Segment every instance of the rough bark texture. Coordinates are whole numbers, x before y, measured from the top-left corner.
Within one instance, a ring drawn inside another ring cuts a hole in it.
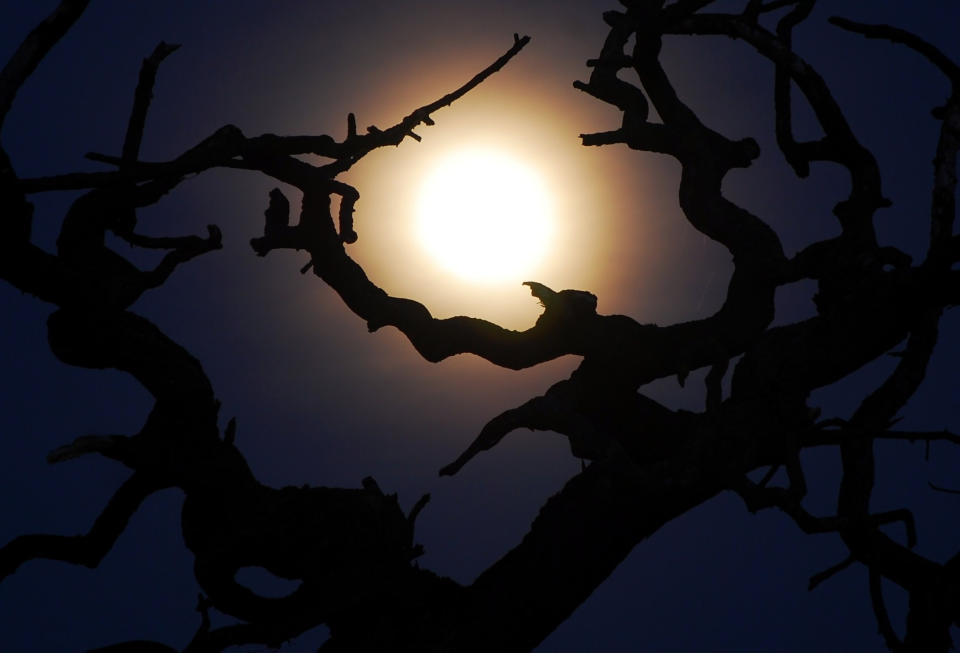
[[[623,112],[620,128],[581,136],[585,146],[616,145],[673,156],[682,167],[678,201],[690,225],[728,249],[736,265],[721,309],[702,320],[663,326],[639,323],[623,315],[598,315],[593,294],[527,283],[545,309],[534,327],[519,333],[473,317],[436,318],[418,301],[387,295],[344,249],[358,238],[351,216],[360,192],[336,178],[373,149],[400,143],[419,126],[505,65],[530,39],[517,37],[505,54],[457,90],[416,110],[390,128],[359,134],[351,114],[344,141],[327,136],[246,136],[230,124],[172,161],[140,162],[139,149],[157,68],[176,47],[161,43],[144,63],[121,156],[89,155],[118,169],[21,180],[0,150],[0,199],[6,227],[0,240],[0,278],[57,307],[47,324],[50,349],[66,365],[127,371],[156,401],[141,430],[133,435],[87,435],[50,453],[50,463],[96,452],[132,470],[85,536],[22,535],[0,548],[0,581],[30,559],[47,558],[95,568],[147,495],[174,486],[186,492],[181,527],[203,592],[201,627],[182,651],[217,651],[247,642],[277,645],[323,622],[332,630],[324,651],[529,651],[572,613],[644,537],[725,489],[739,492],[749,510],[779,508],[806,533],[836,532],[849,549],[849,560],[811,579],[812,586],[854,563],[865,565],[881,634],[892,651],[947,651],[949,626],[960,619],[960,555],[942,564],[913,553],[913,519],[908,509],[871,513],[875,439],[960,440],[954,434],[895,431],[890,426],[925,376],[943,311],[960,300],[958,236],[953,235],[960,126],[960,68],[924,40],[895,28],[834,19],[838,27],[913,48],[949,77],[953,92],[936,114],[942,125],[934,161],[929,257],[915,265],[897,248],[877,244],[873,214],[886,205],[875,157],[861,144],[821,76],[792,49],[792,30],[809,15],[814,0],[748,1],[740,14],[708,13],[710,1],[623,0],[624,10],[602,15],[610,29],[588,80],[575,87]],[[545,504],[523,541],[466,587],[415,566],[414,520],[370,478],[359,488],[270,488],[257,481],[233,442],[234,425],[218,430],[218,401],[199,361],[131,308],[143,293],[164,283],[179,265],[220,247],[220,231],[212,225],[207,237],[150,238],[136,233],[136,209],[156,203],[186,177],[217,167],[254,170],[301,190],[299,220],[291,225],[290,202],[278,189],[270,193],[263,235],[250,240],[256,255],[291,248],[309,253],[308,269],[373,330],[394,326],[429,362],[468,352],[509,369],[522,369],[571,353],[583,359],[576,371],[541,395],[492,419],[466,451],[440,473],[452,474],[520,427],[561,432],[588,466]],[[805,176],[812,161],[833,162],[850,172],[850,193],[834,210],[842,233],[788,258],[769,224],[722,196],[723,178],[733,168],[749,167],[760,152],[755,140],[731,140],[707,126],[676,93],[659,60],[661,38],[670,35],[724,35],[743,40],[774,66],[777,145],[798,175]],[[895,371],[849,417],[822,422],[806,402],[811,391],[849,375],[906,339],[908,344]],[[24,43],[0,74],[0,123],[24,80],[87,4],[65,1]],[[810,446],[836,446],[842,455],[842,476],[835,515],[812,516],[804,507],[806,483],[798,452]],[[707,405],[701,413],[671,411],[638,392],[648,382],[709,366]],[[60,189],[86,189],[65,215],[55,255],[30,243],[31,194]],[[776,288],[803,278],[818,283],[816,317],[771,329]],[[285,598],[263,598],[233,580],[238,568],[255,565],[302,584]],[[155,270],[140,270],[104,245],[108,231],[139,247],[170,250]],[[910,593],[906,638],[898,641],[879,591],[883,577]],[[798,88],[819,119],[823,138],[799,143],[793,136],[790,102]],[[100,651],[169,651],[166,645],[128,641]],[[207,609],[239,617],[241,624],[211,630]],[[908,528],[903,544],[878,529],[896,520]],[[719,390],[730,360],[740,355],[727,398]],[[770,487],[773,468],[788,471],[788,487]],[[763,26],[760,16],[781,10],[775,32]],[[772,472],[758,483],[746,475],[766,465]],[[640,87],[617,77],[624,68],[636,72]],[[316,166],[295,157],[320,154],[330,162]],[[341,197],[338,219],[331,215],[331,196]],[[663,122],[649,122],[651,104]]]

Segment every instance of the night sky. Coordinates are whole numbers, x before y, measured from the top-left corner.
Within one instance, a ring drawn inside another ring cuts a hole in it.
[[[345,134],[347,112],[357,113],[358,124],[386,126],[460,85],[510,47],[515,31],[533,41],[499,73],[417,131],[425,140],[373,152],[344,177],[362,193],[355,218],[360,240],[347,250],[387,292],[423,301],[436,316],[472,314],[518,330],[532,325],[541,309],[518,280],[481,286],[454,278],[427,258],[412,234],[418,184],[445,153],[479,145],[508,152],[539,172],[554,195],[557,232],[533,278],[551,287],[589,290],[599,297],[598,311],[663,325],[707,316],[721,306],[732,265],[728,251],[691,228],[676,206],[677,162],[623,147],[584,148],[577,135],[619,127],[619,113],[571,87],[590,74],[583,62],[598,55],[607,29],[600,16],[617,2],[582,1],[130,2],[95,1],[22,88],[4,126],[2,141],[20,178],[105,168],[82,158],[87,151],[119,154],[141,60],[162,40],[183,45],[160,68],[140,158],[158,161],[173,158],[229,122],[247,134]],[[519,373],[465,355],[430,365],[392,328],[372,334],[318,278],[298,273],[307,255],[280,251],[258,259],[246,243],[261,233],[268,192],[278,183],[255,173],[217,169],[188,180],[155,206],[139,212],[140,230],[151,235],[201,234],[210,222],[224,230],[224,249],[193,260],[133,306],[201,361],[222,403],[221,419],[238,418],[237,445],[264,484],[356,487],[369,474],[407,510],[426,491],[434,498],[416,523],[422,566],[467,584],[520,540],[542,503],[581,468],[564,439],[552,433],[517,431],[451,478],[437,478],[490,418],[541,393],[578,365],[570,356]],[[725,493],[671,523],[642,544],[575,614],[536,649],[538,653],[637,651],[882,651],[862,566],[855,566],[807,593],[808,578],[847,557],[838,535],[806,536],[779,512],[749,514],[735,494]],[[153,400],[133,379],[119,372],[65,367],[49,352],[44,324],[53,307],[0,283],[0,544],[28,532],[84,533],[129,471],[94,455],[49,467],[45,453],[86,433],[136,433]],[[877,215],[878,236],[921,260],[928,237],[931,164],[939,126],[929,113],[948,96],[947,80],[907,48],[843,32],[825,23],[831,15],[909,28],[960,62],[960,4],[953,0],[825,0],[795,33],[794,48],[824,75],[862,143],[876,154],[893,206]],[[30,562],[0,585],[0,650],[77,651],[131,639],[151,639],[181,648],[199,627],[191,557],[180,539],[178,489],[150,497],[96,571],[47,560]],[[773,142],[773,68],[742,43],[720,38],[666,39],[662,59],[679,92],[705,123],[732,138],[755,137],[763,150],[754,166],[728,175],[724,192],[777,229],[788,255],[839,230],[830,208],[847,193],[845,170],[819,163],[803,182],[794,177]],[[941,561],[960,549],[960,497],[932,492],[927,483],[958,487],[959,453],[936,443],[927,462],[922,444],[880,443],[874,510],[911,507],[917,516],[920,553]],[[905,430],[960,429],[960,312],[947,312],[926,381],[902,415]],[[890,356],[810,398],[825,417],[845,417],[897,362]],[[834,514],[840,455],[833,450],[805,453],[811,513]],[[0,56],[4,61],[55,2],[6,3],[0,11]],[[34,242],[52,251],[63,213],[76,193],[35,194]],[[680,388],[673,377],[640,389],[670,407],[703,410],[703,369]],[[780,288],[776,324],[812,316],[812,282]],[[906,597],[891,585],[884,588],[895,626],[902,628]],[[326,635],[321,627],[282,650],[314,651]],[[798,103],[799,136],[816,136],[809,110]],[[155,260],[116,242],[115,249],[143,266]],[[271,581],[251,574],[247,582],[268,591]],[[741,1],[717,3],[720,9],[740,10]]]

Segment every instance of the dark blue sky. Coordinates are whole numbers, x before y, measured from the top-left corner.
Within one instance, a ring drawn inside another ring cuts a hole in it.
[[[689,227],[676,206],[677,164],[649,153],[579,147],[577,134],[616,128],[617,114],[573,89],[570,82],[588,77],[585,59],[597,56],[606,31],[600,14],[616,2],[436,2],[95,2],[24,86],[5,124],[2,142],[21,177],[96,168],[84,152],[119,152],[140,61],[161,40],[183,44],[160,70],[141,156],[152,161],[175,156],[228,122],[247,133],[329,133],[340,138],[351,110],[362,124],[388,125],[463,82],[509,47],[514,31],[534,39],[514,61],[463,101],[435,115],[437,126],[420,131],[425,141],[374,153],[350,174],[359,189],[357,255],[376,283],[446,311],[499,319],[506,301],[521,307],[503,313],[518,329],[534,322],[538,307],[520,286],[484,290],[436,276],[403,241],[409,188],[432,155],[461,143],[503,143],[544,170],[562,192],[566,239],[540,282],[598,294],[600,311],[663,324],[707,315],[721,305],[731,265],[728,253]],[[563,439],[549,433],[517,432],[451,479],[435,477],[492,416],[543,391],[578,364],[572,356],[518,374],[463,355],[434,366],[422,360],[395,330],[370,333],[317,278],[296,273],[304,258],[285,253],[258,260],[246,242],[260,232],[271,180],[236,171],[213,171],[183,184],[157,206],[140,213],[140,226],[151,235],[198,233],[211,221],[223,228],[225,249],[188,264],[134,307],[200,359],[223,403],[222,417],[237,416],[239,447],[264,483],[354,486],[370,474],[407,509],[425,491],[434,499],[417,522],[424,566],[467,583],[520,540],[541,504],[580,468]],[[836,535],[808,536],[774,512],[752,515],[728,492],[675,521],[641,544],[599,591],[537,649],[541,653],[601,651],[881,651],[863,569],[856,566],[808,594],[807,578],[846,557]],[[46,452],[85,433],[133,433],[142,425],[152,400],[129,376],[62,366],[47,348],[44,322],[52,307],[0,284],[0,543],[25,532],[83,533],[128,472],[115,462],[89,457],[48,467]],[[947,80],[907,49],[858,37],[825,25],[832,13],[868,22],[887,22],[911,29],[960,61],[960,6],[952,0],[826,0],[795,35],[795,48],[823,73],[860,138],[877,156],[893,206],[877,216],[879,238],[921,258],[927,237],[931,165],[938,125],[928,112],[948,94]],[[182,648],[199,625],[192,562],[179,536],[180,493],[170,490],[149,498],[97,571],[46,561],[30,562],[0,586],[0,642],[10,651],[82,650],[128,639],[152,639]],[[789,254],[838,230],[829,209],[845,193],[846,173],[822,164],[803,183],[793,178],[773,144],[772,68],[742,44],[723,39],[670,39],[663,59],[680,92],[706,123],[734,138],[754,136],[764,150],[755,167],[729,175],[726,192],[777,229]],[[960,548],[959,497],[930,492],[926,482],[956,486],[959,457],[943,445],[925,463],[922,445],[878,444],[877,510],[910,506],[918,516],[920,552],[940,561]],[[943,319],[939,347],[924,384],[904,413],[903,428],[960,430],[960,319],[954,310]],[[812,397],[825,416],[845,416],[895,362],[890,358]],[[836,451],[806,454],[811,512],[833,513],[840,465]],[[0,58],[5,59],[53,3],[35,2],[0,8]],[[35,242],[51,249],[71,193],[36,196]],[[702,370],[681,390],[672,378],[642,389],[670,407],[702,408]],[[812,314],[812,285],[782,288],[777,321],[784,324]],[[904,598],[891,587],[886,593],[896,625],[902,626]],[[313,651],[324,635],[317,631],[284,650]]]

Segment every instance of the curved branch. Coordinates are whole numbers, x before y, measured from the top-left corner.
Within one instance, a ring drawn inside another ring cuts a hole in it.
[[[407,136],[416,136],[412,130],[420,124],[434,125],[431,114],[453,103],[499,70],[530,42],[530,37],[515,37],[514,44],[504,54],[460,87],[436,100],[419,108],[385,131],[371,126],[367,134],[357,135],[354,130],[348,130],[348,137],[341,143],[336,143],[329,135],[281,137],[271,134],[245,139],[237,128],[229,125],[173,161],[160,163],[130,162],[126,158],[92,154],[90,158],[123,166],[120,171],[99,173],[79,173],[24,180],[19,185],[27,193],[109,186],[164,177],[181,177],[217,166],[236,167],[238,155],[248,159],[275,159],[292,155],[310,153],[337,159],[332,163],[312,169],[311,180],[330,179],[343,172],[372,150],[390,145],[397,145]]]
[[[211,385],[198,360],[164,334],[151,322],[140,316],[127,312],[87,313],[77,311],[61,310],[52,314],[48,320],[49,341],[54,354],[65,363],[82,367],[101,369],[112,368],[127,372],[136,378],[158,401],[167,402],[184,410],[196,410],[196,416],[216,433],[216,403]]]
[[[130,446],[130,437],[120,435],[85,435],[77,438],[69,444],[60,446],[48,453],[47,458],[47,463],[54,464],[70,460],[89,454],[96,453],[121,462],[128,465],[132,462],[135,449]]]
[[[679,160],[683,168],[679,193],[680,204],[691,226],[728,248],[735,258],[735,268],[725,304],[717,314],[708,319],[665,328],[657,345],[667,345],[674,374],[708,365],[742,351],[766,328],[773,316],[773,295],[787,264],[778,237],[765,222],[721,196],[723,178],[734,167],[747,167],[759,154],[758,144],[752,139],[733,141],[706,127],[677,94],[659,61],[660,39],[667,26],[709,3],[685,2],[662,8],[656,3],[632,3],[625,15],[617,14],[609,34],[591,80],[583,89],[625,111],[623,127],[616,132],[584,136],[584,145],[623,142],[636,149],[670,153]],[[664,121],[662,125],[650,125],[639,111],[618,98],[630,98],[612,69],[628,57],[648,97]],[[636,33],[636,43],[629,58],[622,50],[630,33]],[[605,69],[598,64],[611,61]]]
[[[137,471],[120,487],[110,500],[87,534],[78,536],[66,536],[35,534],[17,537],[0,550],[0,581],[15,572],[19,566],[28,561],[36,559],[59,560],[88,567],[96,567],[126,527],[130,518],[147,496],[169,485]]]
[[[924,316],[911,334],[906,351],[892,374],[860,404],[850,421],[851,428],[866,435],[886,428],[897,413],[915,392],[926,373],[926,367],[936,343],[940,310],[935,310]],[[873,440],[869,437],[844,439],[840,446],[843,469],[838,498],[838,514],[851,517],[867,514],[874,483],[874,465]],[[855,551],[864,534],[851,532],[844,534],[849,547]],[[877,567],[882,574],[883,567]]]
[[[867,24],[858,22],[838,16],[834,16],[827,19],[830,23],[842,29],[859,34],[872,39],[882,39],[905,45],[925,58],[943,72],[954,85],[960,86],[960,67],[936,47],[916,35],[911,33],[906,30],[883,24]]]
[[[775,507],[791,517],[800,529],[807,534],[816,534],[842,531],[853,528],[874,528],[878,526],[893,523],[903,523],[908,547],[913,548],[916,544],[916,529],[914,517],[909,510],[901,509],[866,515],[854,519],[840,515],[828,517],[818,517],[808,512],[801,504],[801,495],[794,488],[764,487],[751,481],[747,477],[743,477],[730,486],[744,501],[749,511],[754,513],[760,510]]]
[[[793,137],[792,127],[791,78],[789,70],[783,62],[776,62],[775,67],[774,98],[775,126],[777,143],[789,163],[799,178],[803,178],[809,176],[809,159]],[[792,50],[792,29],[808,16],[813,7],[813,0],[805,0],[797,3],[794,8],[778,22],[777,32],[787,50]]]
[[[847,558],[823,571],[811,576],[808,583],[808,591],[814,590],[821,584],[852,565],[857,560],[852,556],[848,556]]]
[[[513,45],[498,59],[478,73],[462,86],[434,101],[418,108],[398,123],[383,131],[373,126],[368,127],[367,134],[351,136],[349,129],[347,139],[341,144],[335,156],[338,160],[319,169],[331,178],[349,169],[354,163],[374,149],[390,145],[398,145],[405,137],[409,136],[419,140],[413,129],[422,124],[429,126],[434,124],[431,114],[451,104],[462,97],[504,66],[530,42],[530,36],[519,37],[515,33]]]
[[[905,651],[921,651],[925,653],[947,653],[954,648],[951,639],[950,631],[954,621],[960,616],[960,610],[958,610],[957,591],[955,587],[948,590],[942,587],[920,587],[910,592],[906,624],[906,631],[903,642]]]
[[[141,145],[146,118],[159,65],[164,59],[178,49],[179,45],[160,42],[149,57],[143,60],[138,82],[134,95],[134,102],[125,137],[122,150],[122,159],[124,163],[131,163],[137,160]]]
[[[689,460],[638,467],[621,458],[594,462],[544,505],[522,543],[481,574],[467,590],[472,607],[459,623],[447,650],[498,651],[530,651],[581,604],[638,543],[668,521],[715,495],[721,488],[709,466],[690,465]]]
[[[869,585],[871,602],[875,616],[877,620],[879,632],[883,637],[888,649],[894,653],[900,653],[906,650],[903,644],[897,636],[891,624],[882,593],[882,576],[872,568],[869,571]]]
[[[960,83],[942,111],[943,121],[934,159],[934,180],[931,203],[931,215],[930,246],[925,264],[940,270],[949,269],[960,257],[957,252],[959,238],[953,234],[956,211],[957,173],[957,158],[960,151]]]
[[[868,38],[884,39],[907,46],[928,60],[948,78],[952,86],[952,94],[945,107],[934,112],[943,122],[934,161],[934,186],[931,210],[931,236],[928,263],[942,269],[949,267],[951,261],[950,242],[956,210],[957,165],[957,154],[960,149],[960,67],[936,47],[908,31],[887,25],[869,25],[838,17],[830,17],[829,22],[845,30],[861,34]]]
[[[45,56],[77,20],[89,4],[89,0],[63,0],[57,8],[32,30],[0,72],[0,132],[9,110],[19,89]]]
[[[882,194],[879,169],[873,154],[858,142],[844,115],[821,76],[807,63],[791,51],[786,43],[757,24],[741,16],[721,14],[696,14],[665,27],[665,33],[693,35],[724,35],[733,38],[742,38],[773,63],[789,73],[809,102],[825,134],[825,138],[816,142],[788,147],[788,157],[795,167],[802,161],[833,161],[847,168],[851,175],[851,193],[849,198],[838,204],[834,211],[846,233],[862,243],[876,245],[871,215],[879,208],[889,206],[890,202]]]
[[[608,23],[612,23],[612,28],[605,40],[598,58],[587,62],[588,66],[592,65],[593,69],[588,83],[573,81],[574,88],[615,106],[629,116],[629,122],[642,123],[646,121],[649,113],[649,103],[641,90],[617,77],[618,70],[633,65],[633,58],[623,52],[632,30],[622,14],[613,11],[603,14]]]
[[[926,371],[938,339],[939,325],[942,310],[930,309],[916,321],[905,349],[896,368],[886,380],[862,402],[850,420],[852,428],[872,431],[884,428],[893,421],[897,413],[903,408],[919,387],[926,375]]]
[[[264,237],[252,239],[251,244],[258,255],[264,256],[274,249],[303,249],[311,254],[313,272],[338,293],[351,311],[366,321],[371,332],[386,326],[394,326],[406,335],[419,353],[428,361],[435,362],[460,353],[473,353],[497,365],[512,369],[521,369],[567,354],[584,354],[593,347],[605,345],[597,336],[604,331],[628,330],[640,326],[628,318],[613,319],[598,316],[591,310],[585,311],[578,307],[545,311],[534,327],[522,332],[508,330],[484,320],[461,316],[443,319],[434,318],[426,307],[414,300],[393,297],[369,280],[361,266],[348,256],[342,245],[342,239],[333,228],[329,212],[329,199],[322,188],[318,193],[308,186],[305,190],[299,225],[288,226],[278,207],[289,203],[278,189],[271,192]],[[577,291],[561,291],[558,295],[565,297]]]
[[[487,423],[476,438],[458,458],[440,470],[439,476],[455,475],[463,466],[479,453],[492,448],[511,432],[520,428],[527,428],[531,430],[552,430],[568,436],[575,455],[582,458],[596,458],[598,454],[597,448],[601,439],[605,439],[590,420],[575,410],[567,391],[571,382],[560,382],[551,388],[545,395],[533,398],[518,407],[505,411]]]
[[[128,187],[138,182],[151,181],[166,185],[165,193],[186,176],[198,173],[217,166],[227,166],[230,161],[251,149],[255,152],[260,151],[246,139],[238,128],[232,125],[226,125],[175,159],[165,162],[125,162],[123,158],[97,155],[89,157],[121,166],[118,171],[86,173],[74,173],[19,180],[18,187],[26,194],[52,191],[100,188]],[[138,186],[136,192],[141,193],[145,190]]]

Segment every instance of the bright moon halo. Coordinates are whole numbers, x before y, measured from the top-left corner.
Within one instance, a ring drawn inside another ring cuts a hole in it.
[[[524,281],[526,274],[533,271],[547,250],[553,231],[551,203],[541,178],[534,170],[509,156],[492,151],[468,150],[446,157],[425,180],[421,188],[417,210],[419,239],[423,247],[441,266],[465,280],[475,282]]]

